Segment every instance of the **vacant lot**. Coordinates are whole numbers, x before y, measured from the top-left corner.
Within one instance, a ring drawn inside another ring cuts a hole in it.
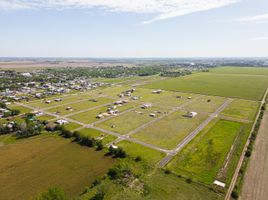
[[[96,118],[96,116],[99,114],[106,112],[108,107],[107,106],[103,106],[105,107],[98,108],[88,111],[77,114],[71,116],[69,117],[75,120],[79,121],[86,124],[89,124],[101,120]],[[136,106],[136,104],[132,103],[128,103],[122,106],[117,106],[119,107],[115,108],[121,112],[122,112],[126,110],[130,109]]]
[[[243,98],[246,99],[259,100],[262,98],[263,94],[266,89],[268,85],[268,78],[265,76],[242,76],[238,74],[236,75],[221,74],[205,73],[198,73],[192,75],[176,78],[171,78],[146,85],[143,87],[152,88],[159,88],[167,90],[186,92],[198,93],[202,94],[215,95],[229,97]]]
[[[128,132],[133,130],[144,124],[149,122],[155,119],[155,117],[152,117],[148,115],[152,113],[156,115],[156,117],[159,117],[164,114],[167,110],[168,109],[165,109],[153,106],[153,107],[146,109],[144,109],[138,108],[122,115],[113,118],[109,120],[107,120],[97,125],[98,126],[107,130],[112,130],[110,131],[116,132],[120,134],[127,134]]]
[[[228,121],[224,120],[220,120],[214,125],[215,121],[211,122],[213,125],[211,129],[211,124],[208,125],[210,129],[204,129],[203,132],[199,133],[200,137],[197,137],[186,146],[168,166],[172,170],[178,174],[193,178],[204,183],[212,184],[223,164],[228,154],[235,139],[242,127],[242,123]]]
[[[0,147],[1,151],[0,152],[0,199],[27,199],[45,190],[51,186],[59,186],[65,189],[69,196],[76,196],[97,177],[104,174],[113,165],[114,161],[113,159],[105,157],[102,152],[97,152],[93,149],[87,148],[71,142],[70,140],[55,136],[37,136],[39,137],[32,138],[13,144]]]
[[[184,117],[185,112],[181,111],[176,111],[176,112],[147,127],[136,133],[132,135],[132,137],[145,142],[156,145],[163,148],[172,149],[181,141],[192,131],[201,123],[207,118],[207,115],[199,113],[196,117],[192,118]]]
[[[106,98],[104,98],[102,97],[98,97],[100,98],[96,98],[93,100],[86,100],[82,102],[77,103],[73,103],[62,106],[59,106],[48,110],[49,112],[53,112],[51,113],[57,112],[61,115],[65,115],[70,114],[81,111],[82,110],[88,109],[105,104],[110,103],[114,100]],[[67,107],[71,107],[73,109],[71,110],[67,110]]]
[[[26,107],[14,104],[13,104],[9,106],[7,106],[11,109],[16,109],[20,111],[20,114],[27,113],[33,112],[32,111],[32,109],[26,108]]]
[[[239,119],[254,120],[256,114],[259,106],[259,104],[258,102],[235,99],[235,100],[232,101],[221,114],[225,116]]]
[[[265,114],[259,130],[258,136],[255,143],[253,152],[250,158],[249,166],[248,166],[244,181],[244,183],[242,189],[241,200],[266,200],[268,195],[268,170],[267,172],[268,164],[268,113],[266,112]]]
[[[142,146],[138,144],[127,141],[123,141],[117,144],[117,145],[123,148],[127,153],[129,155],[134,158],[135,158],[138,156],[140,156],[142,160],[146,161],[149,164],[153,166],[159,162],[165,155],[164,153],[157,151],[147,147]]]

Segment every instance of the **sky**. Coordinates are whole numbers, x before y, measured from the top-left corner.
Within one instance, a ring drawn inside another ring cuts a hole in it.
[[[0,0],[0,57],[107,57],[111,58],[134,57],[268,57],[268,0]]]

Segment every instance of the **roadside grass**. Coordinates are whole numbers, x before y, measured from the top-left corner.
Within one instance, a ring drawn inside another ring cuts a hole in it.
[[[102,107],[98,108],[88,111],[73,115],[68,118],[70,118],[77,121],[87,124],[88,124],[99,121],[101,119],[97,119],[96,116],[99,114],[103,113],[107,111],[107,106]],[[121,112],[125,111],[126,110],[130,109],[136,106],[136,104],[134,103],[128,103],[121,106],[119,106],[115,109],[117,109]]]
[[[29,113],[33,111],[32,109],[24,107],[24,106],[14,104],[10,104],[12,105],[8,106],[8,108],[13,109],[19,110],[20,112],[20,114]]]
[[[53,108],[49,109],[48,112],[52,112],[53,113],[58,112],[60,116],[61,115],[65,115],[74,113],[83,110],[91,108],[105,104],[110,103],[112,103],[113,100],[108,98],[98,97],[93,99],[97,101],[98,102],[90,101],[89,99],[82,102],[77,103],[73,103],[62,106],[60,106]],[[68,110],[65,108],[70,107],[72,108],[72,110]]]
[[[125,150],[128,155],[135,159],[136,158],[139,156],[142,159],[140,160],[146,161],[149,165],[153,166],[157,164],[165,155],[165,153],[157,151],[147,147],[143,146],[142,145],[127,141],[122,141],[118,143],[117,146],[121,147]]]
[[[219,67],[211,69],[210,70],[211,73],[224,74],[236,74],[255,75],[259,75],[268,76],[268,69],[264,67],[237,67],[227,66],[225,67]]]
[[[188,105],[183,108],[185,110],[191,112],[193,111],[198,113],[201,112],[213,113],[214,112],[224,103],[225,99],[226,98],[221,97],[211,96],[203,96],[199,98],[197,99],[199,100],[194,101]]]
[[[1,179],[0,184],[0,199],[19,199],[23,200],[29,199],[52,186],[58,186],[63,188],[71,198],[78,195],[99,176],[103,176],[116,161],[111,158],[105,157],[101,151],[96,151],[92,148],[84,147],[73,142],[69,139],[64,139],[58,136],[39,135],[38,137],[28,138],[19,142],[1,147],[0,156],[0,175]]]
[[[154,106],[147,109],[144,109],[138,108],[117,117],[112,118],[101,123],[96,125],[97,126],[102,128],[108,130],[121,134],[126,134],[131,131],[134,130],[142,125],[147,123],[155,119],[154,117],[150,117],[149,114],[151,113],[155,113],[157,118],[158,117],[164,114],[164,112],[169,111],[166,109],[160,108],[156,106]],[[160,111],[162,113],[156,113],[156,111]]]
[[[168,90],[184,92],[196,93],[217,96],[231,97],[248,99],[255,100],[260,100],[262,97],[264,92],[268,85],[268,81],[267,77],[259,75],[257,79],[256,76],[242,76],[238,74],[234,74],[230,75],[226,74],[201,73],[197,73],[192,75],[176,78],[169,78],[164,80],[153,82],[152,84],[144,85],[145,88],[151,88]]]
[[[221,115],[234,118],[241,119],[250,120],[254,120],[255,117],[257,113],[258,108],[260,104],[259,102],[249,101],[235,99],[221,112]]]
[[[175,148],[177,144],[178,144],[192,131],[196,128],[208,117],[206,114],[200,113],[195,117],[193,118],[184,117],[185,112],[181,111],[175,111],[177,112],[171,114],[157,122],[152,124],[136,133],[131,136],[132,137],[139,140],[164,148],[171,149]]]
[[[215,123],[215,120],[214,120],[191,141],[172,161],[167,167],[174,172],[185,177],[189,177],[195,180],[206,184],[210,184],[214,181],[226,158],[229,152],[236,137],[239,133],[244,124],[225,120],[220,120]]]

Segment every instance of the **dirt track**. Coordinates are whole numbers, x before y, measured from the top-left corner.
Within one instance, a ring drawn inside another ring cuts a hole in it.
[[[264,200],[268,199],[268,143],[268,111],[266,111],[261,125],[260,130],[255,143],[253,152],[250,161],[245,178],[241,196],[239,200]]]

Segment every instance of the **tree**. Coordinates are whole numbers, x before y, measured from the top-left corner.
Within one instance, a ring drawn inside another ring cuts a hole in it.
[[[33,199],[35,200],[66,200],[68,199],[65,193],[61,188],[57,187],[52,187],[48,189],[48,191],[42,193],[37,197]]]

